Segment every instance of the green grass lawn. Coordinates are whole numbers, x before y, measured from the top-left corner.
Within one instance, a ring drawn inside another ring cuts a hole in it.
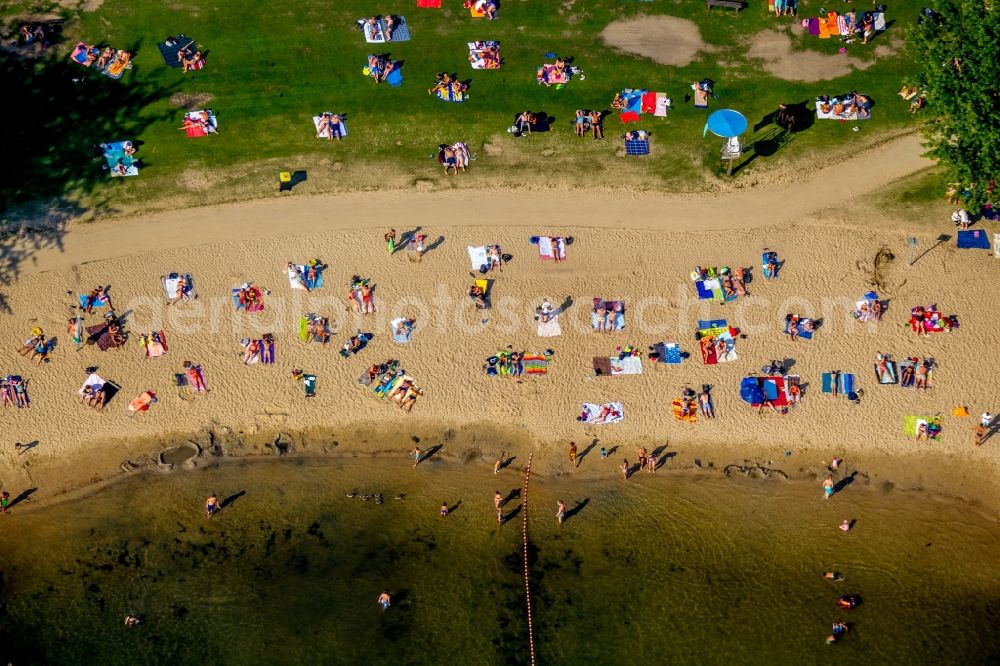
[[[871,60],[878,44],[895,47],[867,69],[832,81],[797,83],[771,77],[745,53],[754,33],[799,19],[776,19],[756,0],[745,11],[707,10],[701,1],[576,0],[505,0],[499,21],[473,20],[458,0],[445,0],[444,10],[416,9],[414,0],[390,0],[376,9],[406,16],[413,41],[368,46],[353,23],[374,9],[361,0],[309,0],[272,4],[238,0],[204,0],[196,4],[155,0],[105,0],[95,11],[78,13],[55,7],[69,17],[63,42],[36,68],[34,80],[9,83],[37,88],[31,92],[41,100],[48,80],[37,68],[58,68],[60,83],[69,75],[87,78],[44,104],[35,132],[53,136],[28,142],[17,174],[4,185],[8,199],[42,198],[62,189],[91,192],[89,203],[117,207],[186,205],[257,196],[273,191],[279,169],[307,169],[310,179],[301,189],[316,191],[413,186],[436,187],[443,177],[431,156],[439,143],[465,139],[477,156],[468,176],[452,181],[464,186],[565,183],[678,191],[705,191],[719,186],[719,139],[701,137],[706,113],[683,102],[691,82],[708,76],[717,82],[713,108],[732,107],[746,114],[752,127],[782,101],[797,102],[856,89],[875,98],[874,118],[852,134],[853,123],[820,122],[746,165],[737,178],[834,158],[880,135],[916,126],[906,104],[895,94],[911,69],[898,44],[924,2],[904,0],[889,7],[890,29],[867,46],[848,46],[852,57]],[[609,22],[642,13],[674,15],[694,21],[714,51],[681,68],[667,66],[605,48],[599,34]],[[615,92],[626,86],[668,92],[677,107],[667,120],[646,115],[633,127],[653,132],[653,154],[645,158],[619,158],[621,124],[615,116],[607,118],[605,142],[577,139],[568,124],[576,108],[608,108]],[[135,49],[134,67],[117,82],[68,62],[67,55],[77,40]],[[138,178],[109,180],[89,158],[89,145],[121,138],[139,139],[145,168]],[[185,74],[165,66],[155,43],[177,32],[188,34],[209,52],[206,70]],[[178,95],[207,95],[220,123],[221,135],[190,141],[183,136]],[[559,90],[536,85],[535,70],[549,51],[574,60],[586,76]],[[366,54],[377,50],[403,61],[403,87],[377,86],[362,74]],[[469,101],[450,105],[426,94],[437,72],[447,70],[471,80]],[[505,132],[515,113],[528,108],[557,118],[551,132],[517,140]],[[479,39],[499,39],[505,64],[500,71],[471,70],[465,43]],[[350,137],[341,143],[316,140],[310,116],[325,110],[346,113]],[[836,55],[840,42],[810,37],[795,31],[795,47]],[[31,12],[54,11],[48,3],[15,2],[16,8],[1,10],[11,23]],[[799,7],[800,18],[817,15],[821,6],[843,11],[851,5],[804,0]],[[60,131],[74,132],[71,147],[59,139]],[[97,107],[73,115],[75,105]],[[72,167],[77,179],[63,174]]]

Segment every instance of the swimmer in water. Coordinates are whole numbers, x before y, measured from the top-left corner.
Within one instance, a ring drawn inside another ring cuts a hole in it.
[[[827,571],[823,573],[823,578],[827,580],[831,580],[837,582],[844,580],[841,574],[831,571]]]
[[[134,627],[140,624],[140,618],[131,614],[127,614],[124,619],[124,627]]]
[[[840,530],[845,532],[849,531],[852,527],[851,520],[846,519],[838,526]]]
[[[502,506],[503,502],[503,498],[499,490],[495,491],[494,501],[495,509],[499,510]]]
[[[379,596],[377,602],[382,608],[384,610],[388,609],[391,604],[391,598],[388,590],[384,590]]]
[[[829,499],[833,495],[834,491],[834,483],[832,477],[832,475],[828,475],[823,483],[824,499]]]
[[[443,502],[442,503],[441,507],[438,514],[442,517],[448,516],[449,510],[447,503]]]
[[[208,519],[210,519],[218,512],[220,508],[219,501],[216,495],[212,494],[206,501],[205,507]]]
[[[557,510],[556,517],[559,524],[561,524],[564,522],[567,509],[567,505],[563,500],[559,500],[557,504]]]

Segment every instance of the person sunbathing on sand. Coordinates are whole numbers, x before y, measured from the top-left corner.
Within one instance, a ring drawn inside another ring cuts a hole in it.
[[[746,284],[746,270],[742,267],[737,267],[733,273],[733,283],[737,292],[741,295],[749,296],[749,293]]]
[[[399,403],[399,407],[408,413],[412,411],[412,408],[419,396],[423,393],[415,387],[410,387],[402,398]]]
[[[406,379],[402,379],[389,393],[387,397],[391,400],[401,400],[403,397],[413,386],[412,380]]]
[[[801,318],[796,314],[790,313],[786,315],[787,334],[791,340],[795,340],[799,334],[798,327]]]
[[[717,360],[721,362],[727,359],[728,353],[728,346],[726,340],[722,339],[715,340],[715,351]]]
[[[259,361],[261,358],[261,341],[254,339],[256,340],[250,340],[246,346],[243,361],[244,365],[249,365],[255,360]]]
[[[700,339],[699,344],[700,349],[703,361],[704,364],[708,364],[714,349],[714,340],[711,336],[707,336]]]
[[[360,294],[362,309],[363,313],[368,314],[375,312],[375,307],[373,301],[373,294],[371,288],[368,284],[363,284],[360,289]]]
[[[919,362],[916,367],[915,372],[916,377],[915,380],[915,388],[918,390],[925,390],[929,387],[927,386],[928,372],[928,368],[926,362]]]
[[[41,329],[36,327],[32,332],[32,337],[26,340],[21,347],[17,350],[20,355],[24,356],[33,351],[35,348],[39,339],[44,337],[41,332]]]
[[[30,361],[36,361],[36,365],[39,365],[47,360],[49,345],[44,335],[40,335],[35,339],[35,343],[30,357],[29,358]]]

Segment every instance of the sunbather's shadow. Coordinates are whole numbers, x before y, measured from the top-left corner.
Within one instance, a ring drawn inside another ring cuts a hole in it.
[[[583,510],[590,502],[590,498],[586,498],[582,500],[577,500],[575,504],[572,508],[567,509],[564,514],[564,520],[568,520],[575,516]]]
[[[988,429],[982,441],[983,445],[988,441],[1000,431],[1000,418],[994,418],[994,421]]]
[[[511,456],[502,461],[499,470],[505,469],[511,465],[514,460],[516,460],[516,456]]]
[[[472,79],[470,78],[460,82],[463,87],[467,90],[471,89],[472,83]],[[457,74],[455,74],[454,76],[453,74],[453,79],[457,79]]]
[[[441,246],[445,242],[445,238],[442,234],[433,242],[425,247],[425,254],[429,253],[434,250]]]
[[[105,406],[111,402],[114,397],[118,394],[121,389],[121,387],[109,381],[104,383],[103,389],[105,396],[105,400],[104,404]]]
[[[859,472],[855,471],[846,476],[834,485],[834,491],[839,492],[845,489],[853,483],[856,476]]]
[[[782,366],[785,373],[788,373],[792,367],[794,367],[796,363],[796,360],[792,358],[786,358],[782,360]]]
[[[504,522],[509,522],[520,514],[523,504],[519,504],[508,513],[504,513]]]
[[[607,454],[609,457],[613,455],[618,451],[620,447],[616,445],[607,451]]]
[[[18,504],[28,499],[38,488],[29,488],[23,491],[16,497],[10,501],[8,508],[12,508]]]
[[[675,451],[667,452],[668,444],[664,444],[653,449],[652,455],[658,458],[657,468],[662,463],[671,458],[677,455]]]
[[[409,243],[413,241],[418,233],[422,230],[422,226],[417,226],[415,229],[403,232],[400,237],[398,244],[395,245],[393,253],[398,252],[407,247]]]
[[[428,461],[431,458],[443,448],[443,444],[439,444],[432,447],[425,452],[421,458],[421,463]]]
[[[513,488],[502,501],[501,506],[503,506],[512,501],[521,497],[521,488]]]
[[[220,510],[226,508],[235,502],[246,494],[246,490],[241,490],[234,494],[227,497],[221,502],[220,506]]]
[[[562,304],[552,312],[553,316],[560,315],[571,307],[574,303],[574,302],[571,296],[567,296]]]
[[[577,457],[577,465],[581,464],[584,459],[597,445],[600,441],[596,438],[592,440],[592,441]]]
[[[18,455],[26,453],[30,450],[39,446],[40,442],[38,440],[34,440],[26,444],[22,444],[20,451]]]
[[[459,509],[463,502],[464,501],[460,500],[453,505],[449,505],[448,511],[449,515],[454,513]]]

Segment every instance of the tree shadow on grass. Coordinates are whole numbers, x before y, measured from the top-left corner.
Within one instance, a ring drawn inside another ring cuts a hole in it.
[[[109,211],[107,198],[102,196],[101,185],[124,187],[126,178],[111,182],[98,144],[112,141],[137,139],[150,124],[169,115],[169,110],[151,114],[149,107],[174,93],[177,85],[163,86],[135,80],[129,71],[118,81],[71,61],[63,50],[51,50],[38,58],[23,58],[19,54],[0,51],[0,88],[21,111],[0,124],[0,143],[7,151],[0,163],[0,289],[16,281],[24,264],[40,251],[52,248],[61,249],[68,222],[88,212]],[[7,296],[0,291],[0,311],[12,312]],[[127,49],[134,54],[140,45],[134,44]],[[142,148],[136,157],[143,158]]]

